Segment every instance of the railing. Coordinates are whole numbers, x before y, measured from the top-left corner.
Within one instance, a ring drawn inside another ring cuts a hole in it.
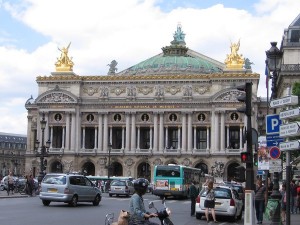
[[[298,71],[299,73],[300,69],[300,64],[282,64],[281,69],[281,71],[287,71],[285,72],[292,71]]]

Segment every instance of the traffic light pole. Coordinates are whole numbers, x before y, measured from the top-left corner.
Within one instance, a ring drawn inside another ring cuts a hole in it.
[[[246,137],[247,143],[247,151],[250,157],[250,159],[246,164],[246,190],[255,190],[254,178],[253,161],[252,139],[252,122],[251,124],[252,108],[251,104],[252,98],[252,84],[251,82],[247,82],[246,85],[246,105],[247,125],[247,139]]]

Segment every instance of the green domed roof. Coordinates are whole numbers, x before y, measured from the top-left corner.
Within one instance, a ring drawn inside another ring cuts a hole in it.
[[[189,74],[194,73],[208,74],[213,73],[222,73],[225,66],[224,64],[210,58],[194,51],[188,49],[185,45],[184,39],[185,35],[181,30],[181,26],[179,25],[174,35],[174,39],[171,43],[171,45],[162,48],[163,53],[157,55],[139,63],[119,73],[118,75],[140,75],[144,74],[149,75],[172,74],[181,74],[185,73]]]

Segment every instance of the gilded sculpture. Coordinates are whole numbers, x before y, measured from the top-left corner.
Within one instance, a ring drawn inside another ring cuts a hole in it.
[[[242,55],[243,54],[238,54],[238,53],[240,46],[240,40],[236,43],[231,43],[230,49],[231,47],[231,53],[226,55],[228,56],[227,57],[225,61],[226,67],[226,68],[231,69],[243,69],[243,68],[245,61]]]
[[[61,53],[61,54],[60,58],[57,58],[57,62],[55,64],[57,73],[58,72],[60,72],[73,71],[73,67],[74,63],[72,62],[72,58],[73,57],[69,58],[68,53],[68,51],[71,43],[71,41],[67,47],[63,47],[62,49],[58,48],[58,49]]]

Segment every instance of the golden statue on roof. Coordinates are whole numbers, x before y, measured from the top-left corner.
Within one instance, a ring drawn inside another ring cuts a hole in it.
[[[242,58],[242,54],[238,54],[238,53],[240,46],[240,40],[236,43],[231,43],[230,49],[231,47],[231,53],[226,55],[228,56],[227,57],[225,61],[226,67],[226,68],[231,69],[243,69],[243,68],[245,61],[243,57]]]
[[[61,55],[60,58],[57,58],[57,62],[55,63],[56,69],[57,72],[66,71],[73,71],[73,67],[74,63],[72,61],[72,57],[70,58],[69,59],[68,52],[71,42],[70,42],[68,46],[65,48],[64,46],[62,49],[58,48],[59,51],[61,51]]]

